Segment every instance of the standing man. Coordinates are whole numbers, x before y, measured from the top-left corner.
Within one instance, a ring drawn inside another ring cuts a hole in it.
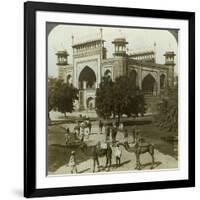
[[[126,128],[124,131],[124,142],[128,142],[128,132]]]
[[[108,168],[107,171],[110,171],[110,169],[112,162],[112,149],[109,143],[107,143],[106,159],[106,168]]]
[[[98,155],[97,146],[94,146],[93,149],[93,155],[92,153],[93,157],[93,172],[94,174],[96,165],[97,163],[98,172],[99,170],[99,164]]]
[[[110,140],[110,127],[107,125],[106,124],[105,131],[105,140],[107,144]]]
[[[142,136],[142,131],[141,130],[137,130],[136,135],[136,141],[137,143],[141,143],[145,141],[145,140]]]
[[[85,131],[85,123],[84,122],[85,121],[81,122],[80,127],[80,135],[81,141],[84,141]]]
[[[77,121],[75,128],[74,126],[74,131],[75,131],[77,136],[79,137],[80,135],[80,124],[78,120]]]
[[[75,155],[75,151],[72,151],[70,157],[68,164],[68,165],[71,169],[71,174],[75,173],[73,172],[77,173],[78,172],[77,168],[77,164]]]
[[[70,131],[68,127],[65,134],[65,143],[67,144],[69,142],[70,138]]]
[[[92,124],[89,118],[88,119],[88,124],[87,125],[89,129],[89,134],[91,134]]]
[[[112,142],[113,144],[116,143],[117,129],[117,127],[115,123],[113,123],[112,132]]]
[[[123,131],[124,127],[123,123],[121,122],[119,125],[120,132],[121,131]]]
[[[116,163],[116,167],[120,166],[121,162],[121,158],[122,152],[120,148],[119,149],[119,144],[117,144],[117,146],[115,148],[115,153]]]
[[[99,130],[100,134],[102,134],[103,124],[101,120],[99,120]]]
[[[136,141],[136,133],[137,129],[135,124],[133,127],[132,137],[133,135],[133,143],[137,142]]]

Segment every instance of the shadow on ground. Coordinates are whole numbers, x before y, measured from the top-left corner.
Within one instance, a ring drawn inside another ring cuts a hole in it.
[[[147,162],[149,163],[141,164],[141,170],[147,167],[150,168],[152,164],[151,162]],[[154,168],[155,168],[159,166],[159,165],[163,163],[158,161],[157,161],[155,162],[154,163],[153,169]]]

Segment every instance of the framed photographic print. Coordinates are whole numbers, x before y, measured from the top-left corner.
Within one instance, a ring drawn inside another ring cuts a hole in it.
[[[24,82],[24,138],[24,197],[33,197],[83,194],[90,193],[115,192],[169,188],[190,187],[195,186],[195,20],[195,14],[191,12],[170,11],[123,8],[35,2],[26,2],[24,9],[24,69],[25,73]]]

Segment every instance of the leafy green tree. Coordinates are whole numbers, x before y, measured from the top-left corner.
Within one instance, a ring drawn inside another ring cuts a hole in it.
[[[71,113],[74,109],[74,103],[77,98],[78,100],[78,90],[75,88],[74,88],[72,84],[66,83],[62,80],[54,78],[49,78],[48,81],[48,116],[49,120],[50,118],[49,112],[52,110],[56,110],[65,114],[64,115],[66,118],[66,112],[70,112]]]
[[[50,121],[50,112],[51,110],[55,110],[56,109],[57,101],[58,101],[57,98],[57,92],[61,85],[62,85],[62,81],[52,77],[49,77],[48,80],[48,118]]]
[[[165,129],[170,132],[177,132],[178,130],[178,87],[176,86],[175,88],[171,89],[169,89],[168,94],[167,96],[163,97],[161,104],[160,102],[159,110],[159,114],[156,118],[156,124],[161,128]]]
[[[104,118],[107,118],[113,115],[113,117],[118,116],[118,123],[119,123],[122,115],[125,114],[129,116],[133,114],[137,116],[139,112],[140,113],[144,114],[145,109],[144,108],[144,96],[141,90],[133,84],[132,83],[131,79],[127,76],[121,76],[117,78],[116,78],[115,82],[112,82],[111,78],[107,77],[103,77],[101,84],[100,82],[100,86],[97,90],[96,95],[96,110],[98,115]]]
[[[64,115],[66,119],[66,112],[72,113],[70,112],[74,111],[74,103],[78,98],[78,89],[74,88],[72,84],[62,82],[61,86],[58,89],[56,93],[56,110],[64,114]]]
[[[139,112],[142,116],[143,116],[146,110],[145,103],[144,95],[143,94],[142,90],[139,89],[139,87],[134,87],[136,88],[131,88],[129,96],[129,103],[127,107],[127,111],[124,113],[127,114],[128,116],[135,115],[133,116],[138,117]],[[132,87],[131,85],[130,87]]]
[[[105,119],[106,119],[112,115],[113,109],[113,82],[111,78],[109,77],[102,77],[102,80],[100,84],[99,88],[97,88],[96,93],[95,103],[96,107],[96,111],[99,116],[104,118]]]
[[[117,78],[116,79],[113,88],[113,93],[114,107],[114,111],[113,109],[114,114],[118,116],[118,124],[120,121],[121,115],[128,112],[128,107],[130,104],[130,85],[127,80],[127,77],[125,76],[121,76]]]
[[[144,96],[141,90],[133,84],[131,78],[127,76],[121,76],[117,78],[116,79],[113,88],[114,109],[114,113],[117,114],[118,118],[118,122],[119,124],[122,115],[125,114],[129,116],[130,116],[133,114],[137,116],[138,116],[138,113],[141,113],[143,115],[145,111],[145,107]]]

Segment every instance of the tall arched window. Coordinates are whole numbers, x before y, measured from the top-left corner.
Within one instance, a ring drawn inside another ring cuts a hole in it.
[[[79,76],[79,88],[82,89],[95,89],[96,80],[96,76],[95,73],[90,67],[86,66],[81,72]]]
[[[112,78],[112,74],[110,70],[108,69],[104,72],[104,76],[107,77]]]
[[[89,110],[93,110],[95,107],[95,101],[93,97],[89,97],[87,100],[87,107]]]
[[[156,81],[152,75],[150,74],[149,74],[143,79],[142,84],[142,89],[144,93],[144,94],[151,95],[156,95],[157,93],[157,85]]]

